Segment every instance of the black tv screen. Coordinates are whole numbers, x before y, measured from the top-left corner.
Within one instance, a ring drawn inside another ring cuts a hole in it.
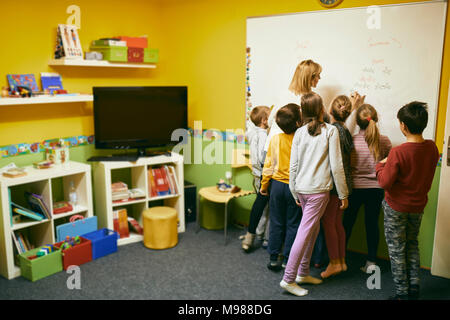
[[[93,87],[93,94],[95,145],[99,149],[128,149],[132,148],[143,149],[150,147],[162,146],[172,144],[171,135],[174,130],[180,128],[187,129],[187,86],[172,86],[168,87],[156,86],[148,87]]]

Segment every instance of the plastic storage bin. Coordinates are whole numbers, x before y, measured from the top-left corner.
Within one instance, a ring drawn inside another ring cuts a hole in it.
[[[144,53],[143,62],[146,63],[157,63],[159,60],[159,51],[158,49],[154,49],[146,48],[145,50],[144,48]]]
[[[81,235],[85,238],[91,241],[92,245],[92,259],[97,259],[117,251],[117,241],[120,235],[116,232],[105,228],[99,230]]]
[[[91,46],[89,50],[94,51],[101,52],[103,56],[103,60],[107,60],[113,62],[127,62],[128,58],[128,51],[127,47],[107,47],[95,46]]]
[[[67,270],[69,266],[74,265],[78,266],[88,262],[92,260],[92,241],[80,236],[81,243],[74,246],[70,248],[62,250],[62,256],[63,270]],[[59,242],[53,245],[59,249],[63,242]]]
[[[33,282],[59,272],[63,270],[61,250],[56,250],[44,256],[38,257],[31,260],[27,258],[37,254],[37,252],[42,248],[40,247],[28,251],[24,253],[20,254],[19,259],[20,263],[21,275],[25,278]]]

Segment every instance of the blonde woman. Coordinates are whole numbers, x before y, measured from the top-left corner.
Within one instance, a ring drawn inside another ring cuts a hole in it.
[[[322,71],[322,67],[317,63],[312,60],[304,60],[298,64],[295,71],[289,87],[289,90],[295,94],[300,96],[307,93],[312,92],[312,88],[316,88],[320,79],[320,75]],[[283,105],[273,107],[268,120],[269,131],[264,150],[267,153],[268,148],[270,140],[273,136],[283,132],[279,127],[274,120],[277,112]]]
[[[366,236],[368,251],[366,265],[360,269],[365,272],[370,265],[376,264],[376,256],[379,240],[379,231],[378,222],[382,201],[384,198],[384,191],[379,185],[377,181],[375,166],[381,160],[387,157],[392,146],[391,142],[388,137],[380,134],[377,124],[378,122],[378,114],[374,107],[369,104],[362,104],[356,111],[356,123],[360,132],[353,136],[354,150],[351,155],[351,166],[353,187],[353,191],[349,198],[349,206],[344,213],[343,223],[346,235],[346,243],[347,245],[360,207],[364,205]]]

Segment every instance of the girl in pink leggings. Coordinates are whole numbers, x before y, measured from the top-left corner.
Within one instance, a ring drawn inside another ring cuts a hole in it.
[[[348,189],[346,183],[339,140],[339,133],[336,127],[323,122],[324,109],[321,97],[315,93],[309,93],[302,96],[301,101],[302,114],[304,121],[304,125],[296,131],[292,143],[289,178],[289,188],[297,204],[302,207],[303,216],[294,241],[280,286],[287,291],[298,296],[306,295],[308,291],[300,287],[297,283],[307,283],[320,284],[322,280],[310,276],[309,266],[313,248],[320,228],[320,220],[327,206],[330,196],[330,191],[333,187],[333,179],[341,204],[340,209],[344,210],[347,206]]]

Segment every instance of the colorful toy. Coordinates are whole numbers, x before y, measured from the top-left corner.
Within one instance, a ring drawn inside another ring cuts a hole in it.
[[[76,245],[81,243],[81,238],[78,236],[73,237],[67,236],[63,243],[62,244],[60,248],[63,250],[70,248]]]
[[[49,244],[42,246],[40,250],[37,253],[37,257],[40,257],[48,254],[54,251],[54,249],[53,245]]]

